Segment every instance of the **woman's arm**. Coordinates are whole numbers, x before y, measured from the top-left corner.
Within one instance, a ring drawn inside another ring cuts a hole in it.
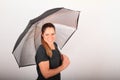
[[[54,69],[50,69],[49,66],[49,61],[43,61],[39,63],[39,67],[43,76],[46,78],[52,77],[53,76],[59,73],[67,67],[70,63],[69,58],[65,55],[63,55],[63,58],[62,65]]]

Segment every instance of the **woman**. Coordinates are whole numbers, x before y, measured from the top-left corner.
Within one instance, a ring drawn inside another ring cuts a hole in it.
[[[41,31],[41,44],[38,49],[35,57],[37,66],[38,77],[37,80],[61,80],[60,72],[66,68],[69,64],[70,63],[69,58],[65,55],[60,53],[57,47],[57,44],[55,42],[55,34],[56,34],[54,25],[51,23],[47,23],[43,25]]]

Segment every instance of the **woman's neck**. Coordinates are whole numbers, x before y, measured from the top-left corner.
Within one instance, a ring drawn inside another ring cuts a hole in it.
[[[48,44],[51,49],[54,50],[55,48],[55,46],[53,42],[52,44]]]

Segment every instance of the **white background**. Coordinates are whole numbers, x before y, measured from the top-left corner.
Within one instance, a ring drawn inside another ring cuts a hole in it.
[[[79,80],[86,79],[91,80],[95,79],[104,80],[111,79],[115,80],[118,79],[120,80],[120,5],[120,1],[118,0],[0,0],[0,80],[35,80],[37,76],[36,67],[37,66],[32,66],[21,68],[19,68],[12,53],[13,48],[19,36],[23,31],[26,27],[30,19],[32,19],[40,15],[46,11],[47,10],[58,7],[63,7],[74,10],[81,11],[80,17],[79,20],[78,29],[62,50],[62,52],[68,56],[69,56],[71,63],[69,67],[66,70],[62,71],[62,80]]]

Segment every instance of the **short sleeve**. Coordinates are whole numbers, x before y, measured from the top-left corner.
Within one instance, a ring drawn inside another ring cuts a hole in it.
[[[36,53],[35,60],[36,60],[36,64],[38,64],[42,61],[46,61],[49,60],[49,59],[43,46],[41,45],[40,45]]]

